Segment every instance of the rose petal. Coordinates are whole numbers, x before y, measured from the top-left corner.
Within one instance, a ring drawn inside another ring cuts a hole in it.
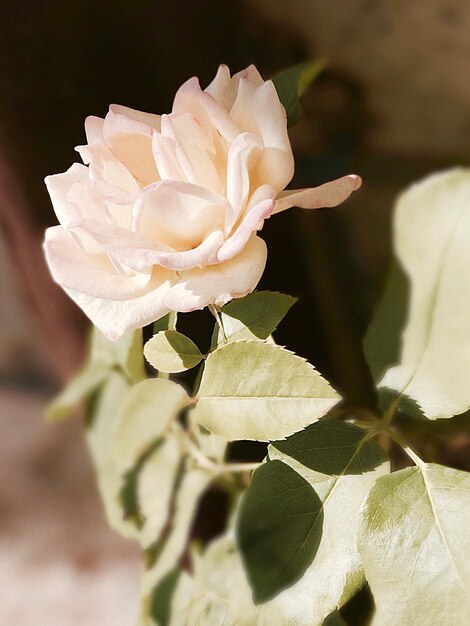
[[[261,155],[262,145],[258,138],[254,135],[250,133],[243,133],[237,137],[230,147],[228,155],[227,168],[227,189],[226,194],[232,210],[228,213],[225,227],[227,232],[230,232],[238,218],[244,210],[250,190],[250,174],[255,168]]]
[[[109,299],[122,300],[134,297],[146,289],[151,278],[150,274],[134,273],[130,276],[120,274],[105,254],[98,255],[85,252],[72,238],[68,236],[61,226],[46,229],[46,236],[44,246],[47,263],[55,281],[63,287],[85,293],[91,296]]]
[[[279,192],[290,182],[294,173],[294,160],[287,130],[286,115],[285,109],[281,104],[276,90],[272,81],[266,81],[255,92],[252,103],[252,108],[265,149],[262,154],[256,171],[256,186],[263,184],[269,184]]]
[[[143,187],[159,179],[157,170],[153,156],[151,143],[152,127],[140,121],[114,111],[121,111],[123,107],[112,106],[104,121],[103,132],[106,143],[113,153],[138,181]]]
[[[333,207],[339,205],[349,197],[353,191],[359,189],[362,183],[362,179],[356,175],[348,175],[314,188],[303,189],[299,190],[290,190],[280,193],[275,203],[273,214],[281,212],[294,206],[307,209],[313,209],[325,207]]]
[[[196,248],[180,252],[176,252],[153,240],[138,233],[129,231],[110,224],[105,224],[91,220],[81,220],[69,225],[69,231],[78,232],[83,231],[93,237],[112,258],[120,264],[137,271],[148,271],[155,265],[160,265],[169,269],[184,270],[216,262],[216,255],[224,239],[222,231],[216,231],[212,233]]]
[[[68,196],[71,187],[75,184],[88,184],[88,168],[75,162],[66,172],[59,174],[47,176],[44,180],[53,205],[54,210],[59,221],[63,226],[67,226],[69,222],[82,217],[82,209],[75,204],[70,203]]]
[[[168,180],[159,182],[145,188],[137,200],[134,207],[134,230],[163,243],[178,251],[188,250],[196,247],[205,239],[207,235],[215,230],[223,230],[226,212],[229,208],[226,199],[202,187],[184,182]]]
[[[140,123],[152,129],[159,130],[160,126],[161,119],[160,115],[147,113],[133,109],[129,107],[121,105],[113,104],[109,106],[109,110],[116,114],[123,115],[130,119]]]
[[[253,291],[260,279],[265,267],[267,255],[267,247],[263,240],[254,236],[247,244],[241,253],[229,261],[201,269],[194,269],[184,272],[180,280],[168,292],[164,297],[165,304],[172,310],[183,312],[188,312],[203,308],[211,303],[221,306],[233,298],[242,297]]]
[[[262,84],[263,80],[255,66],[251,65],[243,70],[235,74],[231,78],[229,68],[225,65],[220,65],[216,75],[212,82],[206,87],[205,91],[211,95],[228,111],[232,108],[239,87],[239,83],[241,78],[247,79],[257,86]]]
[[[85,120],[84,127],[85,125],[85,131],[88,144],[99,142],[103,143],[104,141],[103,131],[104,119],[94,116],[88,116]]]
[[[80,307],[95,326],[111,341],[115,341],[128,332],[145,326],[163,317],[170,311],[163,302],[164,298],[170,287],[171,283],[168,277],[169,271],[160,268],[157,276],[149,285],[149,290],[128,300],[112,300],[92,297],[71,289],[64,289],[70,298]]]
[[[234,233],[220,248],[217,254],[217,260],[220,262],[225,262],[241,252],[254,232],[261,230],[265,219],[269,218],[273,210],[274,202],[271,198],[262,201],[251,209],[244,218]]]
[[[96,142],[88,145],[81,146],[77,146],[76,149],[85,164],[89,166],[89,177],[93,180],[105,181],[130,193],[135,194],[140,191],[140,187],[130,172],[116,157],[107,146],[100,142]]]
[[[223,193],[223,185],[221,179],[221,172],[216,168],[217,150],[214,144],[212,133],[206,134],[204,128],[191,113],[175,113],[168,115],[162,116],[162,134],[170,140],[174,150],[173,157],[181,173],[174,178],[200,185],[219,193]],[[226,171],[225,163],[222,172]],[[227,157],[223,151],[224,159]]]
[[[208,132],[213,134],[217,130],[226,141],[232,142],[239,133],[238,129],[228,113],[219,102],[208,93],[201,90],[198,79],[194,77],[185,82],[176,93],[173,105],[172,113],[190,113],[194,115],[200,124],[202,124]]]

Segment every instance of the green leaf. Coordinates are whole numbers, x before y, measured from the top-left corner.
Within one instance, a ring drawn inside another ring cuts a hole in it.
[[[153,323],[153,334],[157,334],[159,332],[167,330],[176,330],[177,316],[177,312],[171,312],[169,313]]]
[[[142,525],[139,537],[141,545],[145,548],[149,547],[159,539],[171,513],[171,503],[180,468],[183,452],[181,442],[175,434],[167,434],[163,441],[147,459],[139,473],[137,481],[137,500],[139,504],[139,511],[142,517]]]
[[[307,468],[329,476],[346,474],[362,474],[375,469],[386,461],[386,456],[382,449],[371,439],[365,440],[365,434],[363,430],[351,424],[334,419],[323,419],[284,441],[274,442],[271,447],[285,455],[294,459]]]
[[[113,447],[113,434],[121,405],[129,390],[129,384],[123,374],[118,372],[112,372],[104,384],[94,409],[92,418],[86,432],[86,438],[96,471],[98,486],[104,505],[109,525],[115,530],[129,539],[137,539],[138,533],[133,523],[123,521],[123,512],[117,496],[122,482],[122,476],[115,463]]]
[[[98,363],[88,363],[63,389],[46,408],[45,416],[48,421],[57,422],[68,418],[78,403],[87,398],[102,384],[109,375],[109,370],[105,365]]]
[[[213,474],[205,470],[192,468],[187,466],[176,494],[172,516],[167,536],[158,559],[153,566],[142,575],[142,620],[145,624],[149,623],[151,601],[153,592],[162,579],[177,566],[186,546],[199,501],[203,493],[209,485],[213,478]]]
[[[130,470],[140,458],[159,437],[163,436],[168,427],[175,419],[179,411],[189,403],[189,399],[183,387],[169,380],[155,379],[148,379],[132,387],[122,404],[113,437],[115,461],[122,474]]]
[[[330,613],[347,602],[365,583],[364,574],[356,544],[356,536],[360,522],[360,510],[365,498],[377,479],[389,471],[389,464],[381,448],[358,427],[333,419],[325,418],[283,442],[276,442],[268,448],[269,458],[285,462],[313,486],[321,501],[324,518],[322,539],[315,558],[301,579],[297,583],[274,598],[265,609],[266,614],[278,615],[278,623],[293,624],[302,623],[305,615],[309,616],[308,626],[320,626]]]
[[[467,320],[470,307],[470,290],[467,283],[470,270],[470,170],[456,169],[434,175],[409,188],[400,198],[395,209],[394,226],[394,239],[395,253],[409,280],[411,289],[407,320],[402,337],[402,348],[398,363],[387,370],[378,385],[394,390],[414,399],[429,419],[447,418],[463,413],[470,407],[470,387],[467,373],[470,369],[470,325]],[[396,332],[396,325],[376,322],[377,329],[371,333],[375,336],[375,354],[381,348],[377,344],[381,337],[384,354],[391,354],[386,344],[388,334]],[[384,364],[376,369],[379,374]],[[390,306],[387,300],[382,308]],[[374,356],[371,363],[378,363]]]
[[[173,605],[174,626],[186,624],[200,624],[205,626],[238,625],[248,626],[262,624],[258,619],[260,609],[253,604],[251,590],[248,584],[239,553],[235,544],[233,529],[231,527],[225,534],[212,541],[207,547],[202,555],[193,550],[191,568],[193,573],[192,584],[182,581],[175,593]]]
[[[161,626],[169,626],[171,614],[171,603],[172,597],[181,575],[181,569],[175,568],[164,576],[153,592],[150,605],[150,613],[153,620]]]
[[[346,622],[343,619],[338,611],[336,611],[332,613],[323,621],[323,626],[347,626]]]
[[[251,587],[255,603],[265,602],[299,580],[313,560],[320,543],[323,520],[322,503],[310,484],[284,463],[277,461],[270,461],[255,471],[250,486],[243,496],[240,507],[237,529],[237,541]]]
[[[156,369],[165,372],[172,373],[181,372],[194,367],[203,359],[203,356],[192,340],[184,335],[174,330],[161,331],[155,335],[145,344],[144,351],[145,359]]]
[[[206,361],[193,418],[208,430],[228,440],[249,439],[264,441],[283,438],[290,435],[322,417],[337,403],[339,396],[313,367],[303,359],[278,346],[257,341],[237,341],[220,347],[209,355]]]
[[[408,277],[397,260],[393,259],[389,272],[382,298],[377,308],[364,340],[364,347],[365,355],[375,381],[379,382],[386,370],[399,362],[402,346],[402,332],[407,320],[410,287]]]
[[[304,62],[290,67],[274,76],[272,80],[275,86],[280,100],[286,110],[287,116],[288,126],[292,126],[298,123],[300,118],[300,106],[299,99],[307,88],[318,76],[323,70],[325,66],[324,61],[318,60]]]
[[[229,341],[257,339],[265,340],[271,335],[296,301],[294,297],[276,292],[263,291],[254,292],[243,298],[233,300],[221,309],[221,316],[226,338]],[[224,338],[219,328],[218,343],[222,343]]]
[[[116,367],[122,370],[132,383],[137,383],[145,378],[145,372],[142,351],[142,329],[138,329],[125,334],[118,340],[113,342],[105,338],[104,336],[97,328],[93,327],[91,337],[91,344],[89,360],[93,363],[100,363],[109,367]]]
[[[369,495],[362,511],[362,523],[358,544],[367,579],[371,587],[382,622],[391,626],[427,626],[431,624],[466,624],[470,613],[470,534],[467,529],[470,509],[470,474],[434,464],[423,464],[422,467],[407,468],[379,479]]]

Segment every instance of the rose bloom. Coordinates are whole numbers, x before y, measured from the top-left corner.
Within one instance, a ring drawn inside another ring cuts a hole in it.
[[[313,208],[338,205],[362,184],[358,176],[347,176],[313,189],[283,192],[294,174],[294,160],[287,132],[286,114],[272,81],[264,81],[253,65],[231,77],[228,67],[221,65],[213,82],[203,91],[197,78],[191,78],[177,90],[171,114],[159,116],[112,104],[105,118],[88,117],[85,122],[87,145],[76,147],[85,165],[75,163],[64,173],[47,177],[45,181],[60,225],[47,229],[44,246],[48,264],[54,279],[108,338],[114,340],[128,331],[155,321],[171,311],[188,312],[210,305],[221,306],[233,298],[245,296],[257,286],[266,264],[267,250],[265,243],[256,234],[271,215],[294,206]]]

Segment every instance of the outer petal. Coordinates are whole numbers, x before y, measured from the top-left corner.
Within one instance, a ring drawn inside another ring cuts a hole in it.
[[[134,230],[163,243],[179,251],[195,248],[213,231],[222,231],[228,206],[226,199],[202,187],[188,183],[170,180],[158,182],[144,189],[134,205]]]
[[[45,177],[45,183],[53,205],[54,210],[59,221],[65,227],[69,222],[82,217],[82,212],[78,206],[69,201],[69,192],[72,186],[78,184],[87,184],[89,180],[88,177],[88,168],[75,162],[66,172]]]
[[[94,116],[88,116],[85,120],[85,129],[87,141],[90,144],[95,142],[99,142],[103,143],[104,141],[103,131],[104,119]]]
[[[232,299],[245,296],[255,288],[260,279],[265,267],[267,255],[267,247],[263,240],[254,235],[240,254],[227,262],[200,269],[195,269],[184,272],[179,282],[170,289],[164,298],[165,304],[172,310],[183,312],[187,312],[203,308],[211,303],[221,306]]]
[[[139,182],[143,187],[159,179],[157,170],[153,156],[151,143],[152,127],[121,112],[122,108],[115,105],[111,108],[104,121],[103,132],[106,143],[114,154]]]
[[[107,299],[122,300],[132,298],[141,293],[147,288],[151,278],[150,274],[134,273],[130,275],[120,274],[104,253],[100,255],[86,253],[72,238],[67,235],[61,226],[47,228],[44,246],[47,263],[55,281],[63,287],[85,293],[90,296]]]
[[[278,213],[294,206],[301,208],[314,209],[324,207],[333,207],[339,205],[349,197],[353,191],[359,189],[362,183],[362,179],[356,175],[349,175],[324,184],[318,187],[299,190],[292,190],[286,191],[280,194],[276,201],[273,213]]]
[[[93,297],[70,289],[65,289],[66,293],[71,297],[93,323],[109,340],[114,341],[129,331],[140,328],[161,318],[171,310],[164,305],[164,297],[170,287],[172,278],[174,273],[167,270],[160,269],[156,275],[149,284],[146,291],[127,300],[113,300]]]
[[[268,81],[256,90],[253,100],[253,113],[256,119],[265,148],[257,168],[258,185],[269,183],[279,191],[285,188],[292,178],[294,171],[294,160],[287,130],[286,115],[284,107],[280,103],[276,90],[272,81]]]

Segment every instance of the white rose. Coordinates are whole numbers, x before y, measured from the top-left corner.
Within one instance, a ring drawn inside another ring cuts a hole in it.
[[[338,205],[360,186],[360,177],[346,176],[315,189],[282,192],[293,176],[294,162],[287,132],[286,115],[272,81],[264,81],[253,66],[231,77],[227,66],[221,66],[214,80],[204,91],[196,78],[191,78],[177,91],[171,114],[159,116],[112,104],[106,118],[88,117],[85,126],[88,144],[77,149],[85,165],[76,163],[65,173],[47,177],[46,183],[60,225],[46,230],[45,253],[53,277],[108,338],[116,339],[127,331],[146,325],[172,310],[186,312],[203,308],[209,304],[222,305],[231,299],[244,296],[255,288],[264,270],[267,253],[265,242],[255,235],[269,216],[294,205],[306,208]]]

